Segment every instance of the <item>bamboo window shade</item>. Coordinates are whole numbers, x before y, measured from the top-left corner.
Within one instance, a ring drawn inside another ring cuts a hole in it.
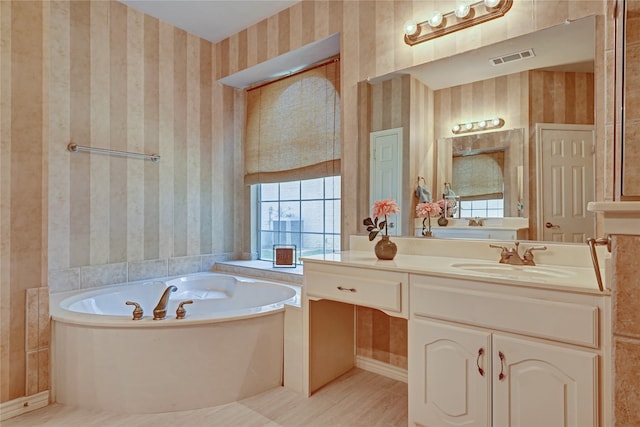
[[[494,199],[501,199],[504,195],[504,150],[489,152],[463,156],[454,156],[452,166],[452,176],[455,177],[452,183],[452,188],[463,200]]]
[[[245,156],[245,184],[282,182],[340,175],[341,139],[340,80],[339,63],[336,59],[329,62],[280,80],[249,90],[247,94],[247,118]]]

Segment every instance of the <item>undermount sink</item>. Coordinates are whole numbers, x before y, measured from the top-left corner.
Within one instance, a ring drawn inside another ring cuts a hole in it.
[[[575,275],[571,272],[566,271],[561,268],[542,266],[515,265],[495,263],[496,264],[482,263],[455,263],[450,266],[466,271],[520,279],[533,278],[568,278]]]

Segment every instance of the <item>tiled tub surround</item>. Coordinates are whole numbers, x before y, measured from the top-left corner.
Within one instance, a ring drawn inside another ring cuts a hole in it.
[[[210,271],[217,262],[225,261],[232,257],[232,254],[211,254],[207,255],[201,255],[170,258],[87,266],[49,272],[49,290],[53,293],[77,290],[162,277],[168,277],[200,272]]]
[[[52,327],[54,340],[52,344],[52,401],[88,409],[130,413],[153,413],[210,407],[235,401],[281,385],[283,380],[285,337],[285,305],[300,306],[299,287],[215,273],[200,273],[175,278],[170,282],[179,288],[169,295],[167,317],[162,320],[152,320],[151,310],[167,285],[160,283],[130,283],[54,295],[51,300]],[[137,301],[143,306],[145,317],[134,322],[128,314],[133,310],[123,304],[127,300]],[[185,319],[175,319],[177,303],[191,298],[194,304],[185,306],[187,313]]]

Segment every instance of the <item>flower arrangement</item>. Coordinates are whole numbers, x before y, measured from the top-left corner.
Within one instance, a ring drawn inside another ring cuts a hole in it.
[[[399,212],[400,208],[394,199],[385,199],[381,200],[375,201],[372,207],[372,213],[373,219],[370,217],[363,220],[363,225],[365,225],[369,234],[369,241],[372,241],[376,237],[378,233],[384,231],[386,236],[388,236],[388,216]],[[385,220],[378,222],[382,217]]]
[[[441,215],[452,216],[456,211],[456,201],[453,199],[441,199],[437,201],[437,203],[441,210]]]
[[[423,227],[422,236],[432,236],[431,227],[431,223],[430,218],[433,216],[438,216],[442,214],[442,208],[438,202],[424,202],[416,205],[416,217],[424,218],[423,221]]]

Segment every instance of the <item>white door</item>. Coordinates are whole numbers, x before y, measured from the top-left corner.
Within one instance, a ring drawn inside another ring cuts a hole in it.
[[[409,425],[417,424],[427,426],[491,426],[490,400],[491,384],[490,333],[420,318],[409,321]]]
[[[595,353],[494,334],[493,339],[493,427],[573,427],[596,426],[598,422],[597,406],[598,402],[597,385],[598,357]]]
[[[586,211],[587,203],[595,200],[594,157],[594,126],[581,125],[536,124],[537,149],[538,205],[538,240],[582,243],[595,234],[595,226],[594,213]]]
[[[371,205],[377,200],[392,198],[395,199],[399,206],[402,206],[402,141],[403,135],[402,128],[397,128],[388,130],[373,132],[370,135],[370,147],[371,151],[370,172],[370,189]],[[390,235],[401,235],[401,214],[397,214],[394,218],[389,218],[389,227],[388,231]]]

